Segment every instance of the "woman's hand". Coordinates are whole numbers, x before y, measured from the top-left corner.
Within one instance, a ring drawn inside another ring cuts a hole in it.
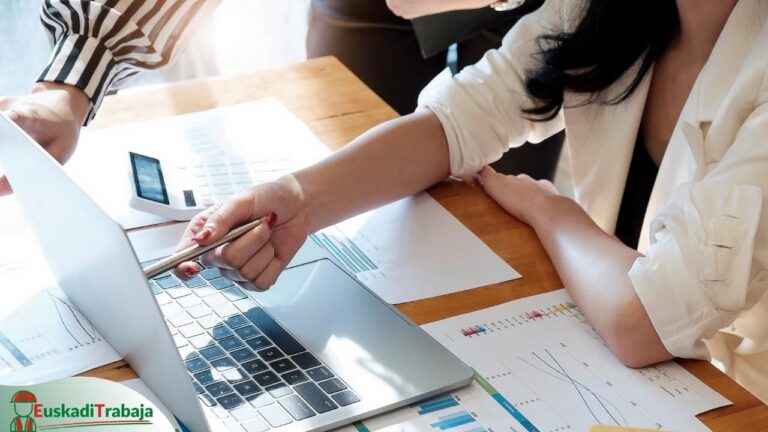
[[[501,206],[513,216],[522,222],[532,226],[539,217],[543,202],[549,199],[559,196],[557,190],[553,184],[546,180],[535,180],[526,175],[506,175],[498,173],[489,166],[485,166],[478,175],[478,179],[488,194]]]
[[[86,94],[81,90],[73,86],[44,82],[35,84],[32,91],[29,95],[22,96],[0,97],[0,110],[26,132],[58,161],[62,163],[66,162],[75,150],[81,128],[90,108],[90,102]],[[5,176],[0,175],[0,196],[10,194],[12,190]]]
[[[282,271],[305,241],[309,233],[309,223],[301,187],[293,176],[286,176],[276,181],[257,186],[210,208],[197,215],[189,224],[178,247],[182,249],[196,243],[203,245],[212,243],[221,238],[232,229],[254,220],[263,219],[263,223],[233,242],[223,245],[200,258],[205,267],[219,267],[226,278],[249,283],[259,290],[265,290],[272,286]],[[194,277],[201,269],[197,263],[187,262],[176,267],[176,273],[183,277]]]
[[[490,6],[495,0],[386,0],[387,5],[394,14],[406,19],[414,19],[423,16],[455,10],[475,9]]]

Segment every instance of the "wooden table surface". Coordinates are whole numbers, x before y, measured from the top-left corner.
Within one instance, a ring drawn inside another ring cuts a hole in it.
[[[130,91],[107,97],[92,128],[113,126],[235,104],[270,96],[278,99],[297,116],[330,148],[337,149],[375,125],[398,116],[394,111],[335,58],[327,57],[281,68],[237,76],[197,80]],[[562,284],[553,266],[533,231],[507,214],[483,193],[480,188],[449,181],[430,188],[430,194],[500,256],[523,275],[521,279],[434,298],[402,304],[397,306],[414,321],[421,324],[477,310],[524,297],[560,289]],[[733,402],[731,406],[704,413],[698,417],[714,431],[764,431],[768,422],[768,407],[709,363],[704,361],[678,360],[680,364],[700,379]],[[126,363],[121,361],[82,374],[118,380],[136,378],[135,374]]]

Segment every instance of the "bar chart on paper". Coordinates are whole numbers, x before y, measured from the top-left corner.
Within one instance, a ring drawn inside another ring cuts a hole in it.
[[[71,375],[104,364],[119,360],[120,358],[86,318],[58,291],[45,289],[39,291],[16,308],[12,314],[3,318],[0,322],[0,383],[8,385],[37,382]]]
[[[615,357],[600,336],[592,327],[564,291],[560,290],[425,325],[424,329],[475,370],[495,388],[501,392],[525,419],[541,431],[587,430],[594,424],[672,430],[701,431],[708,430],[694,415],[730,402],[673,362],[636,370],[624,367]]]
[[[516,431],[535,432],[539,431],[494,388],[476,373],[474,381],[468,386],[448,394],[441,395],[355,424],[342,432],[422,432],[426,431],[473,432],[489,432]]]

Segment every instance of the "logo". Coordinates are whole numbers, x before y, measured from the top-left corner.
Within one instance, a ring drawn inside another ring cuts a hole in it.
[[[36,396],[32,393],[23,389],[14,394],[11,400],[16,417],[13,418],[10,427],[10,432],[37,432],[37,426],[35,421],[31,414],[33,413],[34,405],[37,401]]]
[[[15,415],[11,421],[9,432],[34,432],[45,430],[101,426],[153,425],[152,420],[154,416],[153,408],[142,403],[137,406],[130,406],[123,403],[119,405],[111,405],[99,402],[70,405],[66,403],[61,403],[50,406],[39,401],[36,395],[27,390],[18,390],[12,397],[10,401]]]

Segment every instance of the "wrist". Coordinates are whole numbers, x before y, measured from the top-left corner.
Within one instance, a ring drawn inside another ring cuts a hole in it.
[[[74,121],[79,125],[83,125],[85,121],[91,106],[90,100],[86,93],[81,89],[72,85],[58,83],[52,82],[42,81],[34,84],[30,93],[39,93],[48,91],[53,92],[57,92],[65,97],[67,107]]]
[[[558,218],[569,213],[570,208],[574,206],[578,207],[577,203],[569,198],[553,194],[541,194],[532,200],[528,208],[527,220],[529,224],[538,233],[540,229],[551,226],[556,223]]]

